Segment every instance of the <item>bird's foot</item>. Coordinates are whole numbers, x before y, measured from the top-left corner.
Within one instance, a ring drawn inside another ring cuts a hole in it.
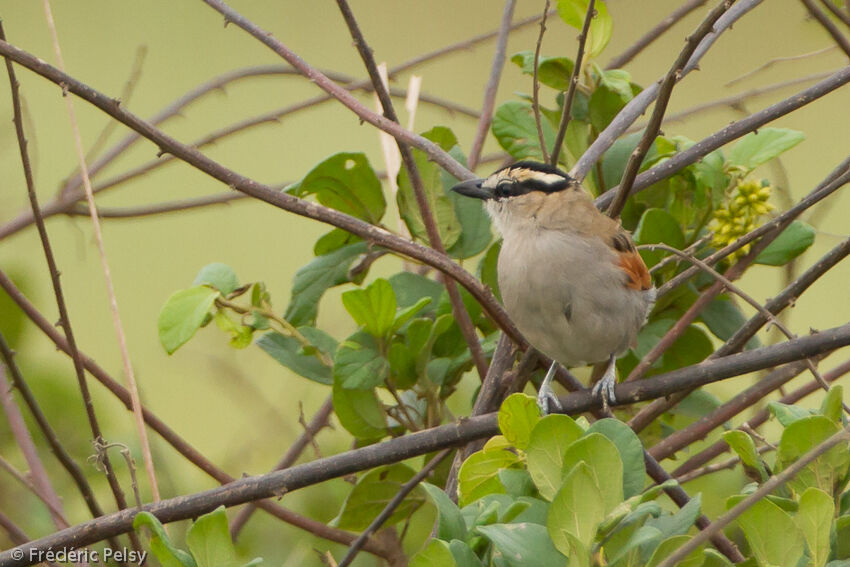
[[[593,386],[592,393],[595,396],[600,396],[602,400],[603,409],[606,413],[609,409],[609,404],[616,404],[617,400],[614,392],[614,388],[617,382],[616,377],[616,359],[613,354],[609,360],[608,366],[602,378]]]
[[[538,391],[537,404],[543,416],[548,415],[553,409],[558,410],[563,410],[560,402],[550,386],[557,370],[558,363],[554,361],[553,362],[544,378]]]

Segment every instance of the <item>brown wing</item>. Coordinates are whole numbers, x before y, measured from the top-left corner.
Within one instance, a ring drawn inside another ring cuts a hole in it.
[[[611,244],[618,255],[618,266],[628,275],[627,287],[638,290],[647,290],[652,287],[652,283],[650,274],[643,260],[639,254],[627,233],[623,231],[619,231],[613,235]]]

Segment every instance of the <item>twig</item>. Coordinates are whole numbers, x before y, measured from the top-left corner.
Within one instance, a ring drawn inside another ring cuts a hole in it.
[[[333,410],[332,398],[328,397],[304,429],[302,433],[272,470],[282,470],[292,466],[307,446],[312,443],[315,436],[320,430],[329,425],[329,418]],[[256,505],[251,503],[241,510],[231,522],[230,527],[231,538],[235,540],[256,509]]]
[[[226,205],[234,201],[247,199],[247,195],[233,191],[225,193],[221,193],[200,197],[132,207],[116,207],[108,208],[98,207],[98,216],[102,219],[113,219],[136,218],[205,207],[213,205]],[[66,213],[72,216],[88,215],[88,212],[75,207]]]
[[[59,322],[65,333],[73,362],[78,384],[92,435],[95,440],[103,438],[89,390],[79,351],[74,336],[59,276],[59,272],[40,210],[27,148],[27,140],[24,132],[18,83],[11,62],[7,59],[6,64],[12,90],[13,111],[15,127],[30,204],[47,264],[60,317]],[[110,463],[107,462],[106,477],[119,509],[126,508],[126,501],[122,490],[115,476]],[[0,22],[0,43],[5,43],[5,34],[2,30],[2,22]]]
[[[59,499],[55,492],[51,494],[45,494],[30,480],[0,454],[0,469],[5,470],[8,474],[45,505],[55,521],[55,525],[60,529],[71,525],[64,516],[64,512],[57,506],[57,502],[51,501],[51,497]],[[0,367],[0,385],[7,387],[10,385],[6,382],[2,367]],[[0,396],[4,396],[1,392]]]
[[[691,107],[678,112],[665,115],[662,125],[672,122],[677,122],[706,111],[721,107],[736,107],[746,100],[793,86],[827,78],[838,71],[825,71],[827,72],[816,73],[749,90],[744,92]],[[641,131],[646,127],[646,122],[634,124],[627,129],[626,133]]]
[[[850,427],[849,425],[810,450],[787,468],[762,484],[755,492],[733,507],[730,511],[718,518],[705,530],[697,534],[660,563],[657,567],[673,567],[712,536],[718,533],[753,505],[802,471],[807,465],[834,447],[850,440]]]
[[[612,58],[606,66],[607,70],[620,68],[629,62],[644,49],[692,11],[706,3],[707,0],[690,0],[672,12],[670,15],[663,19],[622,53]]]
[[[223,485],[236,480],[210,461],[151,411],[142,406],[143,415],[148,426],[190,462]],[[323,523],[300,515],[270,502],[258,502],[256,506],[284,521],[326,539],[347,545],[356,537],[348,532],[327,526]],[[21,309],[58,348],[67,354],[71,352],[66,338],[55,329],[54,325],[38,312],[35,308],[12,283],[4,273],[0,270],[0,286]],[[85,369],[111,392],[129,410],[133,409],[129,392],[90,358],[80,353]],[[371,541],[365,549],[383,557],[389,552]]]
[[[337,567],[347,567],[354,559],[367,539],[381,527],[386,522],[408,494],[422,482],[433,470],[444,459],[451,453],[451,449],[444,449],[427,462],[418,473],[401,487],[398,492],[366,529],[352,544],[343,558],[339,563]]]
[[[396,124],[400,124],[389,94],[380,75],[371,50],[366,41],[346,0],[337,0],[338,5],[369,75],[376,93],[381,103],[385,117]],[[437,224],[426,195],[422,178],[413,156],[410,146],[399,138],[395,139],[410,180],[418,207],[431,247],[444,257],[446,253]],[[453,314],[457,322],[482,381],[487,373],[487,362],[470,316],[465,307],[455,281],[449,278],[443,278],[443,282],[449,297]],[[400,411],[407,413],[404,404],[399,404]]]
[[[846,14],[843,12],[836,6],[828,0],[821,0],[821,2],[833,15],[839,19],[846,25],[850,28],[850,14]]]
[[[692,34],[688,36],[684,47],[666,75],[660,83],[654,109],[644,133],[637,146],[631,154],[625,168],[616,196],[607,209],[606,213],[609,217],[617,219],[626,201],[643,160],[659,132],[664,115],[674,87],[684,74],[684,69],[699,45],[706,36],[714,31],[714,26],[722,15],[732,6],[735,0],[723,0],[713,9]]]
[[[687,473],[674,477],[681,485],[703,476],[724,470],[731,469],[741,462],[740,457],[733,457],[724,461],[699,468]],[[767,446],[762,446],[757,448],[757,453],[762,454],[774,450]]]
[[[215,162],[194,148],[181,143],[126,110],[104,95],[33,56],[5,42],[0,41],[0,53],[56,83],[66,86],[67,90],[91,103],[187,163],[239,191],[288,211],[333,225],[401,254],[421,261],[446,273],[465,287],[482,306],[495,323],[520,344],[527,344],[491,292],[480,281],[448,258],[429,248],[410,241],[351,216],[315,203],[303,200],[243,176]]]
[[[539,61],[543,38],[546,28],[546,18],[549,10],[550,0],[545,0],[545,5],[542,18],[540,24],[540,29],[536,45],[533,63],[532,96],[532,107],[543,162],[549,162],[549,156],[546,144],[541,121],[539,99],[539,89],[540,85],[538,76],[539,70]]]
[[[832,38],[840,49],[850,58],[850,40],[841,31],[812,0],[801,0],[813,18],[816,19]]]
[[[722,86],[729,87],[773,66],[778,63],[790,61],[795,61],[817,56],[835,49],[838,47],[833,45],[825,48],[814,51],[796,55],[773,58],[752,70],[737,77],[729,81]]]
[[[674,476],[686,474],[694,470],[729,450],[728,444],[722,439],[694,455],[687,460],[674,471]],[[793,404],[819,389],[820,385],[814,380],[782,397],[778,401],[785,404]],[[831,383],[850,371],[850,359],[824,374],[824,379]],[[765,407],[744,423],[750,428],[758,427],[767,421],[771,414]]]
[[[152,456],[142,414],[137,385],[126,342],[126,338],[121,321],[113,283],[107,258],[101,229],[88,172],[85,155],[73,105],[73,100],[66,95],[65,99],[78,158],[80,170],[84,185],[95,238],[97,245],[108,296],[114,328],[131,397],[137,432],[150,487],[154,501],[158,501],[160,497]],[[64,63],[50,5],[50,0],[44,0],[43,4],[59,69],[64,71]],[[105,444],[102,438],[95,438],[95,444]],[[108,473],[108,463],[104,466]]]
[[[582,67],[585,47],[591,21],[595,15],[595,0],[590,0],[589,2],[582,29],[578,37],[578,47],[573,70],[567,92],[564,97],[564,103],[558,129],[553,147],[550,165],[557,166],[562,146],[571,117],[572,107],[580,76]]]
[[[61,443],[55,431],[50,424],[14,360],[14,354],[3,336],[0,332],[0,356],[8,369],[13,384],[20,394],[56,458],[69,474],[77,487],[93,517],[102,516],[104,512],[99,504],[85,475],[77,463]],[[110,545],[117,549],[118,545],[117,540],[111,540]]]
[[[458,423],[440,426],[260,476],[243,478],[213,489],[148,505],[143,507],[165,523],[200,515],[220,505],[232,506],[294,490],[349,474],[463,444],[475,439],[494,435],[498,430],[496,414],[468,418]],[[734,376],[828,352],[850,344],[850,324],[805,337],[680,369],[636,383],[619,384],[616,388],[616,397],[621,405],[671,394]],[[46,548],[61,549],[72,542],[76,546],[89,544],[111,535],[131,530],[135,510],[124,510],[58,532],[16,548],[24,552],[21,560],[14,559],[11,550],[0,553],[0,567],[9,567],[28,564],[29,548]],[[573,393],[561,400],[565,413],[574,414],[601,407],[601,401],[588,390]]]
[[[17,545],[23,545],[30,541],[30,537],[21,529],[7,516],[0,511],[0,525],[7,533],[12,542]]]
[[[65,517],[60,499],[51,483],[23,417],[12,396],[12,391],[9,383],[6,378],[5,366],[0,365],[0,404],[8,422],[10,431],[26,461],[32,481],[31,486],[33,491],[45,504],[53,522],[57,529],[66,528],[70,525]]]
[[[485,89],[481,115],[468,157],[469,170],[473,170],[477,167],[483,146],[492,121],[495,99],[506,57],[506,47],[516,0],[506,0],[490,74]]]
[[[202,0],[209,6],[224,16],[227,22],[235,24],[272,50],[328,94],[332,96],[353,112],[362,120],[423,151],[433,160],[458,179],[463,180],[474,179],[474,174],[434,143],[401,127],[396,123],[372,111],[362,104],[347,90],[333,81],[317,69],[311,66],[272,35],[238,13],[220,0]]]

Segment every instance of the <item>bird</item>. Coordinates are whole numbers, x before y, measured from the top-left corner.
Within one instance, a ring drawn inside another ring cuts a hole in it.
[[[573,177],[554,166],[539,162],[523,160],[501,168],[486,178],[468,180],[455,185],[452,190],[464,196],[481,199],[502,240],[497,269],[499,287],[506,312],[530,344],[553,360],[538,392],[537,402],[544,414],[552,407],[561,407],[550,386],[559,364],[568,367],[607,362],[605,372],[592,389],[593,396],[601,396],[603,408],[615,403],[616,359],[636,343],[637,336],[655,303],[656,293],[650,274],[631,237],[618,220],[610,218],[597,209],[590,196]]]

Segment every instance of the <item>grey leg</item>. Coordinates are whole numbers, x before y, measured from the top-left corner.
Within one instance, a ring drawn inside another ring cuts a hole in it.
[[[608,411],[609,404],[616,404],[616,397],[614,392],[614,388],[617,382],[616,373],[616,357],[612,354],[609,359],[608,366],[603,376],[594,386],[592,392],[594,396],[601,395],[604,410]]]
[[[551,384],[558,367],[558,363],[554,360],[543,380],[539,389],[537,399],[537,404],[543,416],[550,414],[550,408],[554,408],[561,411],[562,407],[557,397],[551,389]]]

